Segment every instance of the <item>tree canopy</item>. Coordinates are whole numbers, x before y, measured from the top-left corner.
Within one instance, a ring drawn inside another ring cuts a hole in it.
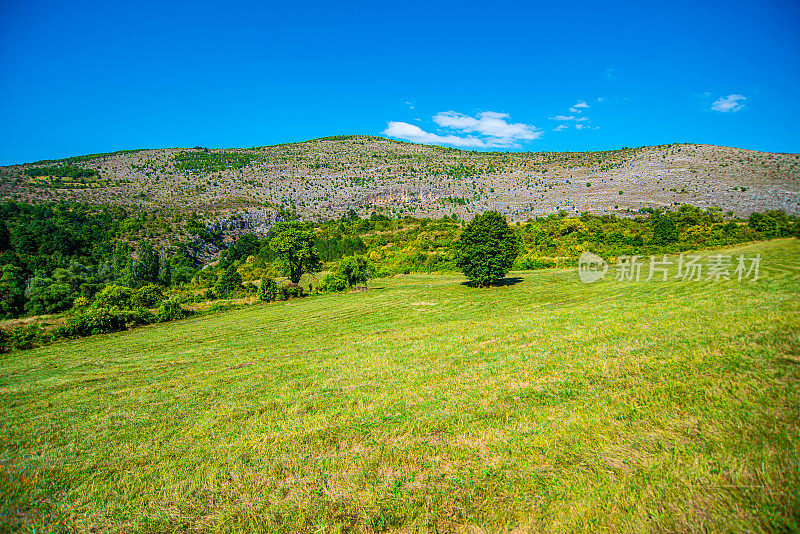
[[[272,235],[269,243],[277,258],[276,263],[284,275],[288,277],[293,284],[298,284],[303,273],[317,271],[320,266],[320,260],[314,245],[315,241],[313,232],[302,223],[298,221],[283,221],[275,224],[272,229]]]
[[[519,238],[509,226],[504,216],[496,211],[490,211],[474,218],[464,229],[459,240],[455,243],[457,262],[458,266],[469,280],[479,286],[486,286],[495,283],[506,275],[511,268],[521,248]]]

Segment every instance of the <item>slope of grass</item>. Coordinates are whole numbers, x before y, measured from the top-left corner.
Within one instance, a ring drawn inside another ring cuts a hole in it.
[[[756,282],[616,282],[580,283],[574,269],[516,273],[507,285],[488,289],[469,289],[458,276],[412,275],[374,281],[371,291],[269,304],[11,354],[0,361],[0,516],[4,530],[28,532],[91,531],[171,532],[176,531],[495,531],[797,531],[800,525],[800,241],[779,240],[727,250],[763,255],[762,279]]]

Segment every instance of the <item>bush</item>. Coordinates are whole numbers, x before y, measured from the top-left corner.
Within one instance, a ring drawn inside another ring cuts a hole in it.
[[[486,286],[496,282],[504,277],[512,267],[520,249],[519,239],[507,223],[505,216],[496,211],[490,211],[474,218],[465,228],[455,246],[456,250],[457,264],[468,279],[478,286]]]
[[[346,290],[348,287],[347,281],[336,273],[331,273],[323,277],[318,289],[323,292],[337,292]]]
[[[4,344],[8,351],[30,349],[34,347],[37,343],[44,342],[43,338],[43,333],[38,323],[26,326],[19,326],[11,329],[7,334],[7,338]]]
[[[165,298],[161,287],[154,284],[149,284],[140,288],[133,293],[132,300],[133,306],[139,308],[153,308]]]
[[[277,285],[274,279],[270,277],[262,278],[261,284],[259,290],[259,299],[266,302],[272,302],[276,300],[278,291]]]
[[[4,329],[0,328],[0,353],[5,353],[10,351],[10,347],[8,345],[9,333]]]
[[[544,258],[538,258],[527,256],[528,257],[518,258],[514,263],[514,268],[521,270],[533,270],[551,268],[556,266],[556,262],[550,259]]]
[[[90,301],[84,296],[81,296],[74,299],[72,307],[77,310],[82,311],[90,305]]]
[[[223,298],[231,296],[231,295],[242,288],[242,280],[241,276],[236,269],[234,265],[231,265],[221,273],[215,286],[214,287],[214,292],[219,296]]]
[[[171,299],[165,301],[161,304],[156,312],[156,315],[158,322],[165,322],[182,319],[188,316],[189,312],[181,307],[177,300]]]
[[[93,304],[93,308],[111,308],[130,309],[135,307],[133,304],[133,290],[127,287],[112,284],[107,286],[96,295]]]
[[[288,300],[291,298],[300,298],[305,296],[302,286],[294,284],[288,284],[290,285],[279,286],[277,294],[277,300],[284,301]]]
[[[655,245],[665,246],[678,241],[679,235],[675,221],[669,216],[659,216],[653,224],[653,237],[651,243]]]
[[[146,308],[137,308],[132,310],[127,310],[115,311],[111,312],[122,318],[128,326],[136,326],[153,324],[158,322],[156,316]]]
[[[121,331],[126,329],[126,321],[124,317],[104,307],[87,310],[86,312],[67,319],[66,324],[58,329],[58,335],[65,337],[83,337],[103,333],[107,333]]]
[[[369,277],[371,268],[367,259],[362,256],[351,256],[340,259],[335,276],[342,278],[348,287],[352,287],[359,284],[366,284]]]

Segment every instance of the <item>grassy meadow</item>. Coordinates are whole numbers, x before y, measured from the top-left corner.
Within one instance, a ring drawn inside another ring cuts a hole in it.
[[[345,532],[795,532],[800,524],[800,240],[784,239],[728,248],[725,253],[762,254],[761,279],[756,282],[615,282],[612,269],[604,281],[582,285],[574,268],[513,273],[503,286],[474,290],[456,275],[407,275],[371,281],[371,290],[265,304],[0,356],[0,530],[11,532],[175,532],[182,531]]]

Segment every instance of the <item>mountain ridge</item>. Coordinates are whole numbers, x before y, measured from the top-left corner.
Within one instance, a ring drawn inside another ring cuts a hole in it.
[[[684,143],[584,152],[486,152],[411,143],[375,136],[343,135],[259,147],[214,149],[205,147],[124,150],[0,167],[0,198],[33,201],[75,201],[150,209],[161,208],[219,213],[228,213],[250,208],[283,206],[307,218],[333,218],[353,209],[363,216],[375,211],[393,216],[438,216],[453,214],[466,218],[493,208],[518,221],[559,211],[626,214],[645,208],[674,208],[686,203],[703,207],[715,206],[739,216],[769,209],[781,209],[792,215],[800,212],[800,154],[762,152],[715,145]]]

